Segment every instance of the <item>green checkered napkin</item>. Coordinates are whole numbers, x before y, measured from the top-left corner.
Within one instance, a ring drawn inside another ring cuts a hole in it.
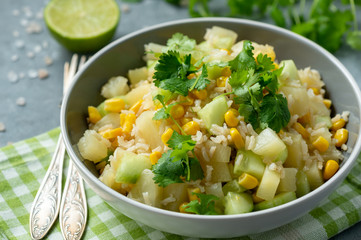
[[[31,206],[40,184],[46,172],[54,151],[59,133],[59,127],[45,134],[4,147],[0,149],[0,239],[30,239],[29,228],[29,214]],[[291,223],[270,231],[240,238],[243,239],[326,239],[357,223],[361,218],[361,173],[361,159],[359,158],[357,164],[342,185],[315,209],[306,215]],[[135,221],[114,210],[108,205],[87,186],[86,191],[88,202],[88,223],[83,239],[151,239],[157,240],[166,239],[177,239],[181,240],[190,238],[174,235],[156,230]],[[61,239],[60,227],[57,223],[46,237],[50,239]]]

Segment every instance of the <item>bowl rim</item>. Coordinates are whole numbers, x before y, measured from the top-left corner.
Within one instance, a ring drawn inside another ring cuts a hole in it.
[[[360,109],[361,109],[361,92],[354,78],[342,63],[333,55],[322,47],[310,40],[302,36],[283,28],[266,23],[245,19],[239,19],[223,17],[206,17],[204,18],[190,18],[170,21],[143,28],[127,34],[115,40],[104,47],[95,54],[85,64],[82,69],[77,72],[64,97],[61,108],[60,123],[61,130],[65,145],[70,158],[76,166],[79,171],[83,174],[100,189],[104,191],[108,194],[140,209],[156,214],[166,215],[178,218],[189,219],[196,219],[212,221],[237,219],[255,217],[270,213],[276,212],[282,209],[286,210],[306,200],[321,196],[330,189],[336,188],[351,170],[361,150],[361,127],[359,130],[355,145],[347,159],[333,177],[316,189],[306,195],[284,204],[260,211],[231,215],[205,215],[185,214],[171,211],[151,206],[138,202],[123,195],[107,186],[103,183],[86,168],[81,160],[77,158],[67,134],[66,112],[69,96],[74,86],[85,70],[99,57],[119,44],[140,34],[153,31],[158,29],[175,25],[198,23],[206,23],[213,22],[215,26],[218,23],[233,23],[259,27],[271,30],[291,37],[310,45],[332,61],[346,77],[353,89],[357,98],[357,103]],[[359,117],[361,120],[361,111]]]

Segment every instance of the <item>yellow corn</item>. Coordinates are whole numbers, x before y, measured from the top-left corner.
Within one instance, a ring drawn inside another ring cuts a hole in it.
[[[279,65],[275,62],[273,63],[275,67],[274,66],[274,70],[275,70],[279,69]]]
[[[304,115],[301,117],[299,117],[297,121],[302,124],[305,124],[310,123],[311,119],[311,116],[309,111],[308,113]]]
[[[229,50],[225,48],[221,48],[223,49],[219,49],[227,52],[227,55],[230,55],[231,54]]]
[[[99,121],[102,117],[100,113],[99,112],[96,107],[90,106],[88,106],[88,110],[89,122],[94,124]]]
[[[296,122],[293,126],[294,129],[300,134],[301,134],[304,139],[308,139],[310,134],[309,133],[299,122]]]
[[[185,106],[191,106],[194,102],[194,100],[191,96],[187,95],[189,96],[180,96],[179,99],[180,104],[184,105]]]
[[[230,134],[233,142],[237,149],[239,149],[243,148],[245,144],[243,138],[239,132],[236,128],[231,128],[230,130]]]
[[[264,199],[260,198],[256,195],[256,193],[255,191],[252,195],[252,198],[254,203],[258,203],[264,201]]]
[[[141,99],[137,101],[129,110],[134,112],[136,115],[139,110],[143,102],[143,100]]]
[[[193,90],[192,93],[195,98],[202,100],[206,99],[208,95],[207,91],[204,89],[200,90]]]
[[[316,95],[320,94],[320,89],[313,87],[309,89],[312,89],[313,93]]]
[[[225,87],[227,79],[229,78],[225,76],[219,76],[221,77],[217,78],[216,83],[217,87]]]
[[[320,136],[316,139],[316,140],[312,142],[312,145],[321,153],[325,152],[325,150],[326,152],[329,146],[329,143],[324,137]]]
[[[121,113],[120,116],[120,126],[123,126],[125,121],[126,115],[125,113]]]
[[[331,107],[332,103],[333,102],[329,99],[324,99],[323,102],[325,106],[329,109]]]
[[[173,130],[180,134],[181,134],[181,131],[177,124],[172,124],[171,127]]]
[[[121,136],[123,133],[123,132],[122,128],[114,128],[116,129],[112,129],[107,131],[102,134],[103,137],[107,139],[113,139],[117,137],[117,136]]]
[[[258,186],[259,183],[257,178],[247,173],[243,173],[239,178],[238,180],[238,184],[247,189],[252,189]]]
[[[200,130],[200,126],[199,126],[198,122],[194,121],[191,121],[187,123],[182,126],[182,128],[187,135],[194,135]]]
[[[230,109],[230,110],[227,111],[224,116],[226,124],[230,127],[236,127],[238,125],[239,121],[237,118],[237,114],[236,116],[235,113],[236,110],[234,109],[235,111],[234,111]]]
[[[325,165],[323,173],[323,176],[324,180],[328,180],[329,179],[336,173],[339,168],[339,164],[334,160],[328,160]]]
[[[333,123],[331,129],[334,131],[336,131],[344,127],[346,123],[346,122],[345,120],[341,118],[341,119],[338,120]]]
[[[155,151],[151,153],[149,157],[150,157],[150,160],[152,165],[156,164],[161,157],[162,156],[161,152],[157,151]]]
[[[182,203],[179,207],[179,212],[184,213],[188,213],[190,212],[186,212],[186,210],[185,212],[186,206],[189,202],[186,202]]]
[[[136,118],[135,114],[131,113],[130,113],[126,115],[123,126],[122,127],[124,133],[129,134],[130,134],[133,128],[133,124],[135,123]]]
[[[125,103],[123,99],[117,98],[113,98],[111,99],[105,100],[104,106],[104,110],[110,112],[119,112],[124,109],[125,105]]]
[[[336,147],[340,147],[344,144],[345,144],[348,139],[348,130],[344,128],[340,128],[342,129],[338,129],[335,134],[334,137],[337,141],[335,144]]]
[[[202,192],[199,190],[201,189],[197,187],[195,188],[187,188],[187,190],[189,201],[198,200],[199,200],[197,196],[198,195],[192,194],[194,193],[198,193]]]
[[[189,122],[193,120],[192,119],[187,117],[183,117],[185,118],[181,118],[180,121],[182,125],[184,125]]]
[[[226,77],[227,77],[231,76],[231,72],[232,73],[230,68],[228,67],[226,67],[222,69],[221,74]]]
[[[178,119],[183,117],[185,113],[185,110],[183,106],[179,104],[178,104],[174,106],[173,106],[170,111],[170,115],[175,119]]]
[[[193,73],[192,73],[188,75],[187,78],[188,79],[192,79],[196,77],[197,76]]]
[[[169,128],[162,134],[161,139],[165,146],[166,144],[167,146],[167,143],[171,137],[174,131],[173,129]]]

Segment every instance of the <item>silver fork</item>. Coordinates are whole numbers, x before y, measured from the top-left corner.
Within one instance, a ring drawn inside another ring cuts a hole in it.
[[[65,148],[61,133],[60,133],[56,149],[46,174],[37,193],[30,212],[30,231],[32,239],[42,239],[48,232],[55,221],[60,211],[59,219],[62,233],[64,239],[80,239],[84,231],[87,218],[87,206],[85,193],[82,179],[70,160],[68,170],[67,179],[65,184],[63,196],[62,195],[62,174],[65,152]],[[76,54],[72,57],[70,65],[67,61],[64,66],[63,93],[65,93],[77,70],[81,68],[85,62],[86,58],[82,56],[78,66],[78,57]]]

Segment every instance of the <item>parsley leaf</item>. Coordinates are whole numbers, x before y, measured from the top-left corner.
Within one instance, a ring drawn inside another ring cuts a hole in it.
[[[189,37],[184,35],[181,33],[176,33],[167,41],[167,45],[169,48],[169,50],[173,50],[188,51],[188,52],[193,50],[194,49],[196,45],[196,41],[194,39],[190,39]]]
[[[216,211],[215,206],[215,200],[218,200],[219,198],[213,195],[209,194],[195,193],[191,193],[196,195],[199,199],[200,200],[193,200],[189,203],[184,206],[186,212],[194,213],[202,215],[215,215],[220,214]]]

